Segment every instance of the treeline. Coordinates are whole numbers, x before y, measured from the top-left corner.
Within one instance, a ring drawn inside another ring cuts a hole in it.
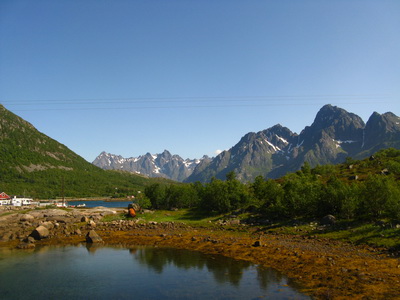
[[[278,180],[266,180],[260,176],[251,183],[244,184],[237,180],[234,172],[228,173],[225,181],[213,178],[209,183],[204,184],[198,183],[175,185],[152,184],[144,190],[148,201],[147,206],[157,209],[187,208],[196,207],[204,211],[212,211],[218,213],[225,213],[239,209],[243,209],[258,213],[268,218],[274,219],[309,217],[314,218],[332,214],[339,218],[353,219],[370,218],[383,218],[400,219],[400,186],[399,182],[400,170],[400,150],[392,149],[386,149],[377,153],[373,158],[361,161],[355,161],[349,158],[346,163],[339,166],[319,166],[313,169],[306,163],[300,171],[288,175]],[[360,173],[360,178],[351,174],[356,171]]]

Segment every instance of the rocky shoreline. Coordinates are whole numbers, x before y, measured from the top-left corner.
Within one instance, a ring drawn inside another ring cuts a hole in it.
[[[162,246],[199,251],[209,254],[219,254],[234,258],[248,261],[276,269],[301,286],[301,291],[318,299],[400,299],[400,260],[374,248],[366,246],[357,246],[337,241],[312,237],[276,234],[261,232],[251,227],[232,229],[232,227],[217,226],[206,228],[195,228],[182,223],[166,222],[162,223],[150,222],[139,222],[138,219],[103,222],[104,216],[118,214],[127,210],[100,207],[88,209],[72,209],[68,210],[58,209],[0,212],[0,247],[32,249],[40,245],[69,245],[81,243],[89,243],[93,245],[122,245],[129,247],[140,245]]]

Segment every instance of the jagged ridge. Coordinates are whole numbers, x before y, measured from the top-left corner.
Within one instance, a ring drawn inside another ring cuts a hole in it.
[[[163,153],[153,155],[149,153],[138,157],[124,158],[121,156],[103,152],[93,161],[93,164],[104,169],[109,169],[122,170],[144,175],[151,177],[163,177],[178,181],[182,181],[187,178],[201,161],[209,158],[205,156],[201,159],[185,159],[185,160],[178,155],[173,155],[165,149]]]
[[[219,155],[200,170],[196,168],[191,175],[184,181],[189,182],[199,181],[208,182],[213,176],[220,179],[225,179],[225,175],[231,171],[235,171],[241,181],[251,181],[258,175],[271,178],[277,178],[286,174],[300,169],[304,162],[308,162],[312,166],[321,165],[330,163],[334,164],[342,162],[348,157],[362,159],[381,149],[391,147],[400,148],[400,118],[390,112],[383,114],[373,113],[366,125],[359,116],[332,105],[325,105],[317,114],[313,124],[305,128],[299,135],[280,125],[275,126],[257,133],[250,133],[244,136],[235,146]]]

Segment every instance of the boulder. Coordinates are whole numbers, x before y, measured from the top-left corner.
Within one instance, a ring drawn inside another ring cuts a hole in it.
[[[334,225],[336,222],[336,218],[332,215],[327,215],[321,219],[321,225]]]
[[[8,232],[4,233],[0,239],[0,242],[6,242],[12,240],[13,233],[11,232]]]
[[[82,222],[88,222],[89,220],[90,219],[86,216],[82,216],[81,221]]]
[[[102,243],[103,241],[101,237],[95,232],[97,231],[91,230],[87,233],[86,238],[86,242],[89,243]]]
[[[45,227],[50,230],[54,228],[54,224],[52,222],[48,221],[45,222],[44,221],[41,225]]]
[[[34,218],[32,215],[28,214],[24,214],[20,217],[20,221],[23,222],[31,222],[35,219]]]
[[[40,225],[35,230],[34,229],[30,235],[31,236],[36,240],[40,240],[48,237],[49,235],[49,230],[44,226]]]

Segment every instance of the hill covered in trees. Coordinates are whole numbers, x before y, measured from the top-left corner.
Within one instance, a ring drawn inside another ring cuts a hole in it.
[[[91,164],[65,146],[35,129],[34,126],[9,111],[0,104],[0,190],[12,195],[22,195],[37,198],[54,198],[64,195],[68,197],[111,196],[124,196],[134,194],[139,190],[143,190],[148,183],[162,181],[162,179],[149,179],[145,177],[124,172],[108,171],[103,170]]]

